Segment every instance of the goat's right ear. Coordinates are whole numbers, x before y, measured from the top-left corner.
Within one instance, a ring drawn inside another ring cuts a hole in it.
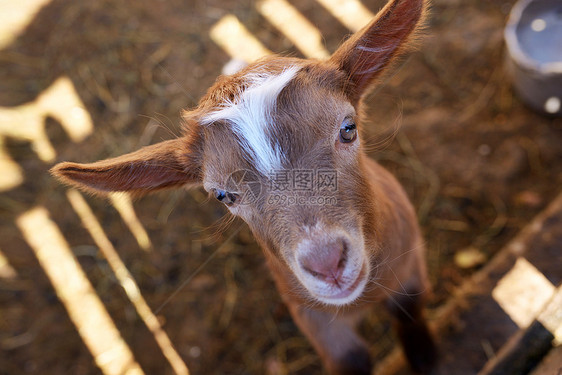
[[[329,61],[337,66],[337,68],[345,73],[350,84],[346,89],[347,94],[352,102],[356,103],[380,77],[381,75],[392,63],[409,45],[416,32],[423,23],[428,0],[391,0],[376,16],[374,20],[365,27],[353,35],[341,46],[334,52]]]
[[[89,164],[83,164],[64,162],[56,165],[51,169],[51,173],[63,182],[94,193],[101,193],[117,191],[127,191],[138,195],[166,188],[177,187],[188,184],[199,184],[201,180],[200,158],[197,151],[191,148],[186,138],[182,137],[172,140],[165,141],[149,146],[144,147],[137,151],[118,157]]]

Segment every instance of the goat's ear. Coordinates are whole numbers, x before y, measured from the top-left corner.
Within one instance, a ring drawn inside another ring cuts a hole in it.
[[[423,22],[427,0],[391,0],[377,15],[374,20],[347,40],[331,57],[330,61],[347,74],[350,85],[346,89],[351,101],[355,103],[366,93],[371,85],[377,81],[381,74],[409,44],[416,31]]]
[[[176,187],[188,184],[198,184],[201,180],[198,152],[191,149],[186,138],[179,138],[144,147],[134,152],[118,157],[89,164],[83,164],[64,162],[56,165],[51,169],[51,173],[63,182],[94,193],[102,193],[116,191],[127,191],[139,195],[160,189]]]

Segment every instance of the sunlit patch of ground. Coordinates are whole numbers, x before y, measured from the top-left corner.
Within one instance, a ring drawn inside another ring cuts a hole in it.
[[[32,20],[39,9],[49,3],[52,0],[23,0],[19,1],[5,0],[0,0],[0,49],[1,49],[9,45],[17,36]]]

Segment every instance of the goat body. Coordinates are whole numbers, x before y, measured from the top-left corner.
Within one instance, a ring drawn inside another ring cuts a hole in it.
[[[90,164],[60,163],[51,172],[65,182],[93,192],[126,191],[141,194],[160,189],[200,184],[248,224],[263,249],[277,286],[295,321],[321,356],[327,369],[334,374],[369,374],[371,365],[366,344],[355,331],[356,323],[373,302],[384,302],[394,317],[397,332],[412,368],[419,372],[427,372],[435,360],[435,348],[422,315],[423,296],[429,291],[424,261],[424,248],[414,211],[399,183],[384,169],[365,155],[358,130],[361,126],[361,99],[381,78],[398,56],[407,49],[423,21],[426,6],[423,0],[392,0],[372,22],[345,42],[327,61],[307,60],[274,56],[265,58],[232,75],[219,77],[195,109],[184,112],[185,133],[182,137],[152,145],[123,156]]]

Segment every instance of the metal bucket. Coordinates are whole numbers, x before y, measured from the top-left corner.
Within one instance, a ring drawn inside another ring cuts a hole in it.
[[[504,34],[508,51],[507,62],[513,81],[514,88],[523,101],[538,111],[553,116],[562,116],[562,0],[519,0],[512,9]]]

